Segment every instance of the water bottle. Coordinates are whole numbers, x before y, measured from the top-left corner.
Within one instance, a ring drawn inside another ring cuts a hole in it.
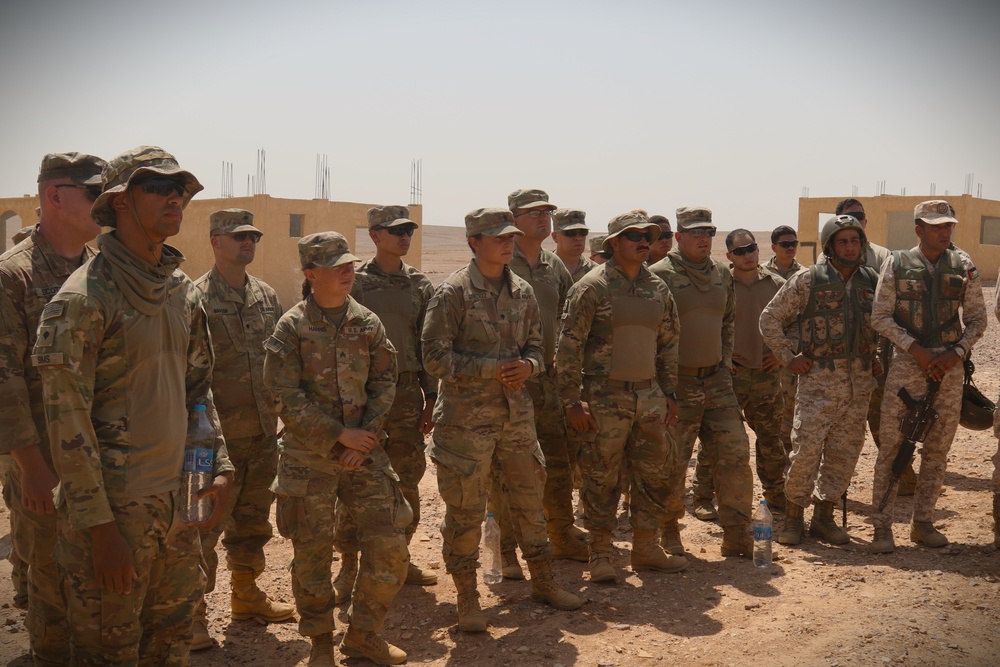
[[[190,421],[185,446],[183,471],[181,520],[187,523],[203,522],[210,516],[212,509],[212,499],[208,497],[195,501],[195,494],[213,484],[213,463],[216,434],[207,414],[205,405],[199,404],[194,406],[194,415]]]
[[[754,539],[753,560],[754,566],[760,568],[769,568],[772,563],[772,527],[773,521],[766,500],[761,500],[758,508],[753,516],[752,523],[753,541]]]
[[[497,584],[502,581],[500,546],[500,532],[499,527],[492,513],[487,513],[483,533],[481,548],[481,553],[483,558],[484,578],[485,583],[489,585]]]

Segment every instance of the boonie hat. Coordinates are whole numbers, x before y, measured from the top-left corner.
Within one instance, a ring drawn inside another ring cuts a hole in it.
[[[264,233],[253,226],[253,213],[243,209],[233,208],[216,211],[210,215],[210,235],[229,234],[246,231],[257,233],[259,238]]]
[[[101,185],[102,181],[101,175],[107,164],[103,159],[92,155],[75,152],[67,152],[63,153],[49,153],[44,156],[41,163],[37,180],[38,183],[49,180],[66,178],[82,185]]]
[[[311,234],[301,238],[297,243],[301,265],[303,269],[313,266],[327,268],[334,267],[349,262],[358,262],[362,261],[351,253],[347,239],[340,233],[332,231],[325,231]]]
[[[602,240],[602,249],[606,252],[611,253],[612,249],[610,244],[610,240],[630,229],[649,230],[652,234],[652,240],[656,240],[660,234],[660,230],[659,226],[649,220],[647,213],[643,210],[638,209],[617,216],[610,221],[608,225],[608,235]]]
[[[676,211],[677,226],[678,230],[694,229],[699,228],[714,228],[715,226],[712,220],[712,211],[708,208],[696,206],[679,207]]]
[[[590,236],[589,241],[589,246],[590,254],[593,255],[603,252],[603,241],[607,238],[607,234],[598,234]]]
[[[204,189],[194,175],[181,168],[173,155],[156,146],[139,146],[117,156],[108,163],[103,172],[104,190],[92,206],[91,215],[100,225],[112,227],[116,225],[116,216],[111,206],[111,197],[128,189],[133,180],[143,175],[152,174],[167,176],[177,176],[183,179],[185,191],[183,198],[183,206],[187,205],[193,196]]]
[[[480,234],[495,237],[511,234],[523,235],[524,233],[515,226],[513,216],[510,210],[491,208],[480,208],[470,212],[465,216],[466,236],[469,238]]]
[[[578,229],[589,229],[585,223],[585,212],[578,209],[558,209],[553,212],[552,217],[555,229],[557,231],[563,232]]]
[[[554,211],[557,207],[549,202],[549,196],[545,191],[538,189],[518,189],[508,195],[508,206],[510,210],[536,208],[547,208]]]
[[[417,223],[409,218],[409,211],[407,207],[398,205],[391,205],[387,206],[374,206],[367,211],[368,229],[385,228],[393,227],[403,225],[409,225],[418,226]]]
[[[914,209],[914,220],[921,220],[926,223],[934,225],[952,222],[957,223],[954,209],[946,200],[929,200],[917,204]]]

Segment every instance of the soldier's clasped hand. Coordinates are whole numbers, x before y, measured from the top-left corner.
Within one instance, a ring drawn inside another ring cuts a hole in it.
[[[346,428],[341,434],[337,441],[350,449],[356,450],[364,454],[369,453],[378,443],[376,436],[372,433],[363,429],[350,428]]]

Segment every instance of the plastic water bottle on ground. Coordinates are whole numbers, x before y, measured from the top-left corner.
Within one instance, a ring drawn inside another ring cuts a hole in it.
[[[185,445],[182,481],[182,498],[181,519],[186,523],[202,522],[208,519],[212,511],[212,501],[211,497],[195,500],[196,494],[213,483],[213,469],[214,447],[216,435],[215,430],[208,418],[205,405],[199,404],[194,406],[194,416],[190,421]]]
[[[754,567],[765,568],[772,566],[772,532],[773,518],[765,500],[761,500],[758,508],[753,516],[752,523],[753,540],[754,540],[753,559]]]
[[[487,513],[483,532],[481,552],[483,561],[484,577],[485,583],[489,585],[499,584],[502,580],[500,545],[500,532],[499,527],[492,513]]]

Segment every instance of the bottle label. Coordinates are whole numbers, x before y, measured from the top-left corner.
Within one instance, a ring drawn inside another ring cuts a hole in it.
[[[183,468],[184,472],[205,473],[212,473],[213,465],[214,452],[212,448],[199,448],[187,448],[185,451],[184,464]]]
[[[753,526],[753,540],[772,540],[772,528],[768,526]]]

